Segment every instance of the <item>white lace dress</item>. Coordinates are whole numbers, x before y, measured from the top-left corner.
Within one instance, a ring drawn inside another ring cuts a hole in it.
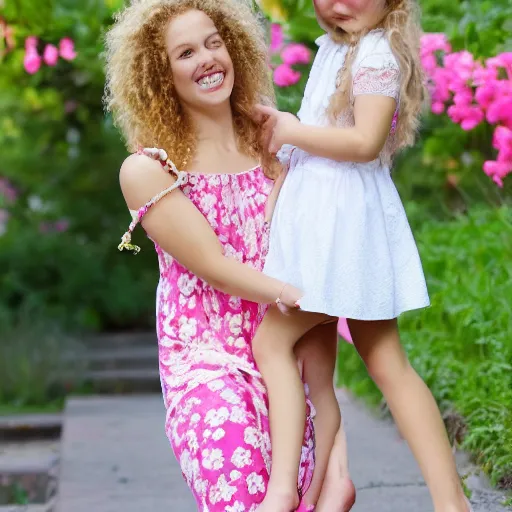
[[[292,284],[303,290],[305,294],[301,302],[302,310],[325,313],[332,316],[364,320],[379,320],[395,318],[405,311],[429,306],[429,298],[419,255],[402,203],[390,175],[389,160],[392,134],[379,158],[369,163],[339,162],[312,155],[294,147],[289,158],[289,171],[278,198],[271,226],[269,251],[264,270],[266,274]],[[361,94],[384,95],[399,99],[399,67],[383,31],[372,31],[362,40],[352,68],[354,97]],[[348,47],[334,42],[327,34],[316,41],[320,47],[312,68],[299,114],[302,123],[324,127],[329,124],[324,112],[334,91],[338,71],[342,66]],[[340,126],[354,125],[353,112],[351,108],[340,120]],[[284,161],[291,148],[283,148],[281,153]]]

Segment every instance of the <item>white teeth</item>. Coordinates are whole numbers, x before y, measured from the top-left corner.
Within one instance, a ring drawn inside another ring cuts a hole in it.
[[[224,78],[224,73],[220,72],[212,75],[207,76],[199,80],[198,83],[202,89],[210,89],[218,86],[223,82]]]

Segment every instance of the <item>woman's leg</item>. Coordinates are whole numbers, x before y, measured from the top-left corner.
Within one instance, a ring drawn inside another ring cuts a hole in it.
[[[306,413],[306,407],[303,383],[298,370],[294,347],[298,340],[313,327],[326,319],[324,315],[299,312],[293,312],[288,316],[281,314],[277,308],[273,307],[268,311],[258,329],[252,343],[254,356],[268,390],[272,455],[272,470],[267,495],[257,512],[290,512],[298,506],[297,484]]]
[[[340,410],[333,384],[337,350],[337,334],[336,321],[316,326],[304,336],[296,347],[297,357],[303,368],[303,378],[309,389],[309,396],[316,411],[314,422],[316,443],[315,450],[315,469],[312,482],[303,499],[305,505],[317,505],[317,511],[334,512],[347,512],[354,503],[355,491],[349,473],[345,434],[341,420]]]
[[[183,474],[195,498],[199,512],[253,512],[264,498],[268,481],[271,455],[268,434],[268,419],[265,398],[265,388],[260,380],[234,370],[234,374],[229,374],[205,384],[201,384],[187,394],[168,418],[166,424],[166,431]]]
[[[401,344],[396,320],[372,322],[349,320],[349,325],[355,346],[364,362],[370,375],[383,394],[399,429],[409,445],[420,467],[431,494],[436,512],[467,512],[467,507],[452,451],[438,407],[430,391],[423,381],[410,365]]]

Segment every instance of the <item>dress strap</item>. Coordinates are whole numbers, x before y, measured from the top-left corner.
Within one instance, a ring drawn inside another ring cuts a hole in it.
[[[158,193],[145,204],[137,210],[130,210],[132,221],[129,226],[128,231],[121,237],[121,242],[118,246],[119,251],[127,250],[132,251],[136,256],[140,251],[140,247],[131,243],[132,234],[136,227],[147,213],[155,204],[174,190],[178,188],[186,182],[187,178],[186,172],[178,171],[174,163],[168,158],[167,154],[163,149],[153,148],[141,148],[137,153],[159,161],[165,172],[172,172],[176,177],[176,181],[169,187]]]

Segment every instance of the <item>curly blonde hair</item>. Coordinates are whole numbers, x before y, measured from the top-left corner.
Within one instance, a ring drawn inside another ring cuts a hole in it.
[[[158,147],[164,149],[179,168],[184,169],[194,155],[197,142],[195,132],[181,105],[174,86],[171,68],[163,33],[172,19],[190,10],[199,10],[205,13],[214,23],[225,44],[233,62],[235,78],[231,101],[234,123],[240,149],[250,155],[261,159],[269,176],[275,172],[274,162],[263,149],[261,127],[251,118],[254,105],[258,102],[273,105],[275,100],[268,59],[268,54],[263,25],[249,5],[241,0],[134,0],[118,14],[114,24],[106,36],[106,84],[104,102],[107,110],[112,112],[116,124],[124,135],[129,150],[134,151],[141,147]]]
[[[355,34],[349,34],[338,27],[332,27],[319,17],[319,21],[322,27],[329,32],[334,40],[348,44],[349,47],[343,68],[340,71],[338,78],[339,85],[329,101],[328,114],[331,120],[335,121],[349,107],[352,97],[352,66],[356,57],[362,37],[373,29],[382,28],[385,32],[393,53],[399,64],[401,78],[400,91],[400,98],[396,131],[392,138],[392,152],[410,146],[414,143],[419,124],[419,118],[426,95],[424,75],[420,60],[420,47],[421,27],[419,21],[419,10],[415,0],[386,0],[386,8],[384,16],[380,22],[374,27],[369,27],[363,32]]]

